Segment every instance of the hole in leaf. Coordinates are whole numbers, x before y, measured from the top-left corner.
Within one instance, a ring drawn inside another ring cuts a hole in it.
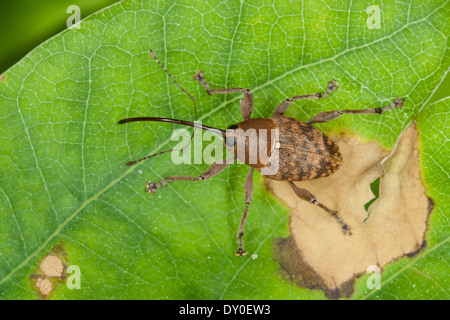
[[[368,209],[372,203],[376,201],[379,197],[379,193],[380,177],[379,177],[373,181],[370,185],[371,190],[374,195],[374,198],[373,198],[368,202],[364,205],[365,209],[367,213],[367,217],[366,217],[363,222],[364,224],[369,217],[369,214]]]

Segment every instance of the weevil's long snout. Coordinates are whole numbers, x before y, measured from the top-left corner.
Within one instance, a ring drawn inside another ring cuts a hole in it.
[[[163,122],[171,123],[180,124],[197,128],[210,131],[221,135],[224,137],[226,136],[226,131],[221,129],[211,127],[203,125],[199,123],[176,119],[169,118],[151,117],[136,117],[134,118],[130,118],[122,119],[118,121],[118,124],[122,124],[130,122],[140,122],[144,121]]]
[[[179,124],[210,131],[214,133],[222,135],[225,139],[226,135],[226,131],[221,129],[205,126],[199,123],[176,119],[167,118],[151,117],[137,117],[133,118],[128,118],[119,120],[117,124],[122,124],[130,122],[152,121],[159,122],[163,122]],[[169,152],[180,151],[184,151],[190,143],[192,139],[193,135],[192,134],[191,138],[185,148],[181,149],[172,149],[156,153],[137,160],[131,161],[125,164],[125,166],[130,166],[136,164],[136,163],[158,155],[160,155]]]

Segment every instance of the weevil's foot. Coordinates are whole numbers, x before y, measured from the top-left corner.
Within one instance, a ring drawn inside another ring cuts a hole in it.
[[[394,100],[395,107],[403,107],[405,100],[405,98],[396,98],[395,102]]]
[[[200,69],[193,77],[196,81],[200,82],[209,95],[211,94],[211,90],[208,84],[205,79],[204,74]]]
[[[333,80],[328,83],[328,87],[326,92],[322,94],[322,93],[315,94],[317,95],[319,99],[321,98],[325,98],[329,96],[332,92],[338,89],[338,85],[336,81],[337,80]]]
[[[345,223],[344,222],[339,216],[337,211],[333,211],[332,215],[341,226],[343,233],[350,235],[352,235],[352,231],[350,226],[349,226]]]
[[[390,110],[395,108],[399,108],[403,107],[405,100],[404,98],[396,98],[393,102],[382,110],[384,112],[390,111]]]
[[[157,189],[158,189],[162,186],[166,184],[168,182],[165,180],[160,181],[162,182],[156,183],[152,183],[150,180],[147,184],[145,190],[145,192],[149,192],[147,193],[151,194],[155,193]]]
[[[193,75],[194,80],[201,82],[205,80],[203,71],[199,70],[198,71],[194,76]]]
[[[242,256],[247,254],[247,252],[241,247],[239,248],[238,249],[235,253],[237,257],[238,256],[242,257]]]
[[[342,230],[345,234],[352,235],[352,231],[351,227],[344,223],[342,226]]]
[[[327,92],[328,94],[338,89],[338,85],[336,81],[337,80],[333,80],[328,83],[328,87]]]

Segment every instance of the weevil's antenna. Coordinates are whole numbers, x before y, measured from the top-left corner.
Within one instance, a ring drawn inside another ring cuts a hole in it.
[[[193,126],[194,130],[186,146],[181,149],[174,149],[174,148],[150,155],[143,158],[126,163],[125,166],[130,166],[136,163],[158,155],[160,155],[169,152],[175,152],[184,151],[189,145],[194,135],[197,128],[200,128],[218,133],[224,135],[222,130],[214,128],[203,126],[199,124],[189,122],[181,120],[164,118],[143,117],[141,118],[134,118],[122,119],[117,123],[121,124],[129,122],[142,121],[155,121],[176,123]],[[150,49],[150,53],[152,56],[173,82],[192,100],[194,106],[195,114],[195,119],[197,122],[197,109],[196,105],[195,98],[184,89],[173,77],[162,64],[157,57],[154,51]]]
[[[184,93],[193,101],[195,112],[195,119],[197,122],[197,111],[196,104],[194,96],[193,96],[187,92],[181,86],[172,76],[162,64],[157,57],[154,51],[152,50],[150,50],[150,52],[152,56],[156,61],[169,77],[182,91]]]

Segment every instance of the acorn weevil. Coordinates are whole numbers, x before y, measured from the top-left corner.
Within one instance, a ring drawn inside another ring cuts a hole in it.
[[[244,226],[249,206],[252,202],[253,192],[253,169],[260,171],[277,162],[277,171],[264,175],[268,178],[288,182],[290,186],[298,197],[320,207],[338,222],[343,232],[352,235],[351,228],[339,217],[338,213],[321,203],[307,190],[297,186],[292,182],[310,180],[331,175],[341,166],[343,159],[338,147],[333,140],[311,125],[339,118],[343,114],[381,114],[395,108],[403,106],[404,98],[397,98],[387,107],[358,110],[340,110],[320,112],[305,123],[284,115],[290,105],[296,100],[309,99],[322,99],[327,97],[338,88],[336,81],[329,82],[326,93],[305,94],[286,99],[279,104],[270,118],[251,118],[253,106],[253,98],[251,90],[246,88],[234,88],[212,89],[206,81],[203,71],[198,71],[193,78],[202,85],[209,95],[240,93],[244,96],[240,102],[241,113],[244,121],[234,124],[223,130],[187,121],[167,118],[147,117],[130,118],[119,120],[119,124],[138,121],[156,121],[180,124],[211,131],[223,136],[225,148],[233,154],[232,161],[221,161],[213,163],[207,170],[198,177],[186,176],[170,176],[157,183],[148,182],[145,191],[151,194],[169,182],[178,180],[191,181],[206,180],[220,173],[233,161],[237,159],[250,166],[244,187],[245,193],[245,207],[237,233],[238,245],[236,255],[241,256],[246,254],[243,245]],[[159,61],[154,52],[150,50],[151,55],[170,78],[193,102],[197,121],[197,111],[194,97],[184,90]],[[262,146],[267,154],[268,161],[250,161],[251,155],[256,152],[260,153]],[[186,149],[170,149],[136,160],[128,162],[127,167],[141,161],[168,152],[181,151]],[[257,140],[256,149],[249,148],[251,138]],[[239,153],[239,141],[243,142],[244,153]],[[270,138],[260,132],[274,132],[278,134],[270,134]],[[246,134],[252,130],[257,134]]]

